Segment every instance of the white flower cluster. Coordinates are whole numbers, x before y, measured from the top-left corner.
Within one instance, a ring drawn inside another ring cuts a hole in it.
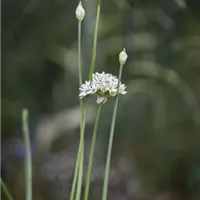
[[[116,96],[117,94],[121,94],[125,95],[127,93],[125,90],[126,86],[120,82],[119,87],[118,89],[118,79],[114,76],[111,74],[106,73],[104,72],[100,73],[96,72],[97,73],[93,74],[92,79],[91,81],[87,81],[83,84],[81,86],[79,89],[80,91],[79,95],[80,99],[90,94],[94,94],[97,95],[97,103],[104,103],[106,102],[108,97],[111,96]]]

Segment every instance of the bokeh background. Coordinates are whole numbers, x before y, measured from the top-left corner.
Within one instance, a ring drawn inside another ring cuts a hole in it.
[[[122,81],[127,85],[127,96],[121,96],[118,109],[112,158],[108,200],[195,200],[200,199],[200,11],[200,0],[102,0],[102,5],[96,63],[95,70],[99,72],[105,71],[117,75],[119,70],[118,57],[119,52],[125,47],[129,56],[128,61],[124,68]],[[79,110],[77,64],[77,21],[75,17],[75,11],[78,1],[62,0],[2,0],[2,85],[1,108],[2,141],[1,152],[1,176],[6,183],[15,200],[24,200],[24,146],[21,127],[21,109],[27,107],[30,113],[30,127],[32,147],[33,167],[33,200],[65,200],[69,198],[79,138]],[[90,199],[95,200],[101,199],[101,194],[108,139],[114,101],[110,98],[103,108],[100,123],[93,170]],[[86,16],[83,23],[82,39],[84,74],[84,79],[87,79],[90,66],[96,10],[96,0],[84,0],[83,4],[86,11]],[[90,99],[85,140],[86,145],[85,158],[85,170],[87,165],[87,156],[89,151],[96,109],[95,97]]]

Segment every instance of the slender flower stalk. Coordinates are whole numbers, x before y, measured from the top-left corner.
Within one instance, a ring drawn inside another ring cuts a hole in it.
[[[83,145],[84,147],[84,143],[83,141],[81,148],[82,146],[80,158],[79,168],[78,179],[77,188],[76,195],[75,199],[78,200],[79,200],[81,196],[82,186],[83,171],[83,162],[84,156],[83,151],[84,153],[84,149]]]
[[[97,42],[98,32],[99,22],[100,16],[101,4],[101,0],[98,0],[97,10],[96,19],[95,25],[94,38],[93,45],[92,58],[90,68],[89,76],[89,80],[93,79],[92,78],[92,75],[94,71],[95,62],[96,58],[96,52]]]
[[[82,82],[82,78],[81,53],[81,30],[82,20],[83,20],[85,15],[85,11],[82,5],[81,1],[80,0],[78,7],[77,7],[75,12],[77,20],[78,20],[78,66],[79,82],[79,86],[81,86]],[[73,200],[75,195],[75,191],[77,182],[78,179],[78,182],[82,182],[81,178],[82,176],[81,163],[83,166],[83,154],[82,156],[79,152],[83,152],[84,148],[84,138],[81,142],[81,138],[79,144],[79,145],[78,154],[76,162],[75,170],[73,179],[72,188],[70,196],[70,200]],[[83,122],[83,102],[84,101],[80,100],[80,108],[81,114],[80,127],[80,138],[85,136],[82,136],[81,137],[82,133],[84,135],[84,131]],[[76,197],[77,199],[79,195],[77,194],[81,193],[81,189],[80,188],[78,192],[78,187],[77,190]]]
[[[4,192],[7,197],[8,200],[13,200],[13,199],[5,184],[3,180],[2,179],[1,177],[1,186]]]
[[[76,186],[78,176],[79,166],[80,159],[78,155],[77,157],[75,169],[73,180],[71,192],[70,196],[70,200],[73,200],[74,199]],[[79,147],[80,149],[80,146]]]
[[[77,185],[76,198],[74,199],[79,200],[81,195],[82,181],[83,169],[83,165],[84,153],[83,155],[84,148],[83,143],[84,145],[84,134],[86,121],[87,113],[87,109],[88,101],[86,98],[85,104],[83,108],[83,112],[81,126],[81,133],[79,147],[78,155],[77,159],[78,167],[78,181]]]
[[[90,182],[91,176],[92,166],[94,155],[96,141],[98,128],[100,115],[102,107],[103,104],[100,104],[99,103],[98,108],[96,116],[94,128],[93,133],[91,147],[90,153],[89,157],[88,166],[86,177],[86,183],[85,187],[84,200],[88,200],[89,192]]]
[[[81,28],[82,22],[80,21],[78,21],[78,66],[79,80],[79,85],[83,84],[82,83],[82,72],[81,57]]]
[[[77,200],[80,197],[81,193],[82,180],[83,166],[83,160],[84,142],[84,134],[86,121],[87,113],[87,107],[88,101],[86,98],[85,104],[86,105],[82,106],[81,117],[81,127],[80,140],[79,145],[78,152],[75,169],[75,173],[74,174],[72,188],[70,196],[70,200],[74,200],[75,194],[76,185],[77,183],[76,198]],[[77,182],[78,179],[78,184]]]
[[[80,149],[81,153],[80,158],[78,163],[79,167],[78,174],[78,181],[77,185],[76,198],[74,199],[78,200],[80,199],[82,186],[83,167],[84,153],[84,139],[80,142]],[[81,22],[79,19],[78,24],[78,60],[79,78],[79,87],[81,86],[82,82],[82,74],[81,57],[81,26]],[[82,137],[84,138],[84,133],[85,127],[83,131],[82,132],[83,127],[82,122],[83,124],[83,102],[84,101],[80,100],[81,119],[80,128],[80,134],[83,134],[83,136],[80,135],[80,139]]]
[[[79,104],[82,104],[81,115],[81,133],[78,154],[76,164],[74,177],[73,181],[71,194],[70,196],[70,200],[74,200],[76,184],[76,182],[77,184],[76,200],[79,200],[81,195],[82,180],[83,170],[84,150],[84,135],[85,127],[87,112],[88,103],[88,99],[87,98],[84,105],[84,107],[82,103]],[[95,61],[96,57],[96,48],[97,42],[98,30],[100,14],[100,8],[101,0],[98,0],[97,13],[95,27],[94,37],[92,55],[92,59],[90,69],[90,74],[92,74],[94,70]],[[76,10],[76,16],[79,22],[83,20],[85,13],[85,12],[82,6],[81,2],[80,2]],[[81,29],[79,26],[79,31],[80,33]],[[79,55],[81,55],[81,53],[79,50]],[[79,83],[81,83],[80,79],[79,77]],[[93,75],[89,75],[89,79],[90,77]],[[78,179],[78,183],[77,183],[77,179]],[[79,76],[80,78],[80,73]],[[79,175],[79,179],[78,177]]]
[[[85,122],[84,115],[83,117],[82,124],[84,126],[80,128],[84,130],[81,130],[82,133],[81,136],[80,144],[82,144],[82,146],[80,146],[79,153],[80,151],[80,156],[78,156],[77,161],[77,162],[81,162],[77,165],[79,165],[79,169],[78,177],[79,175],[77,186],[76,200],[79,200],[81,195],[82,182],[83,170],[84,151],[84,138]],[[92,74],[94,70],[94,68],[96,57],[96,48],[97,44],[98,30],[100,14],[100,10],[101,0],[98,0],[97,11],[95,27],[94,36],[93,46],[92,55],[92,59],[90,68],[90,72],[89,79],[93,78],[92,77]],[[87,114],[88,101],[87,98],[84,106],[85,118]],[[71,198],[70,200],[72,200]]]
[[[109,179],[110,166],[111,156],[113,140],[115,125],[116,115],[117,111],[118,101],[119,97],[117,93],[117,95],[115,101],[113,113],[111,125],[109,141],[107,155],[105,170],[105,174],[103,187],[102,200],[106,200],[107,198],[108,185]],[[119,59],[120,67],[118,79],[118,89],[119,89],[123,66],[124,65],[126,61],[128,56],[127,55],[125,49],[119,54]]]
[[[77,182],[76,198],[76,199],[80,198],[81,193],[82,181],[83,167],[83,163],[84,139],[84,134],[86,121],[87,113],[87,107],[88,101],[86,98],[85,104],[82,109],[83,111],[81,115],[82,116],[81,123],[81,130],[79,146],[77,158],[76,163],[74,176],[73,181],[72,188],[70,196],[70,200],[74,200],[76,185]],[[78,184],[77,181],[77,179],[78,180]]]
[[[31,154],[31,150],[30,137],[28,125],[28,111],[27,109],[23,109],[22,112],[22,124],[24,137],[25,149],[25,166],[26,188],[26,200],[32,200],[32,169]]]

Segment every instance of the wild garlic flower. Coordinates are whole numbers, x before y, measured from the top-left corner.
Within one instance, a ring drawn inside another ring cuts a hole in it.
[[[108,97],[112,97],[118,95],[116,94],[121,94],[125,95],[127,93],[125,90],[126,86],[120,82],[119,85],[119,89],[118,86],[118,79],[114,76],[111,74],[106,73],[104,72],[100,73],[96,72],[96,73],[92,75],[92,79],[91,81],[87,81],[83,84],[81,86],[79,89],[80,90],[79,97],[81,99],[86,96],[92,94],[98,95],[97,96],[97,102],[98,104],[106,102]]]
[[[85,11],[83,7],[82,8],[82,4],[80,0],[78,7],[77,5],[77,7],[75,12],[76,16],[76,18],[80,21],[82,21],[85,15]]]

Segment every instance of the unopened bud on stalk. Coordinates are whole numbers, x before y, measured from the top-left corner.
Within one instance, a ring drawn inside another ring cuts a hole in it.
[[[128,55],[126,53],[126,51],[124,47],[123,51],[120,52],[119,57],[119,62],[122,67],[126,62],[128,57]]]
[[[80,21],[82,21],[85,15],[85,11],[83,7],[82,8],[82,4],[80,0],[78,7],[77,5],[77,7],[75,12],[76,16],[76,18]]]

